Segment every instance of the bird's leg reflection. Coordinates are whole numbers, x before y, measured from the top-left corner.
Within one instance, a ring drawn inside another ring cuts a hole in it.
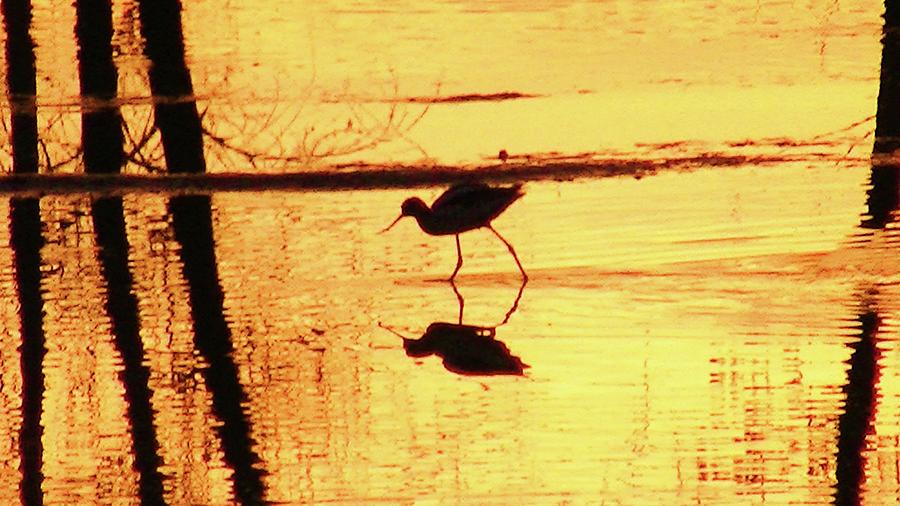
[[[501,322],[495,326],[501,326],[506,324],[517,310],[528,280],[527,278],[523,278],[515,299]],[[463,325],[463,318],[465,302],[464,297],[453,280],[451,278],[450,283],[451,287],[458,301],[458,305],[459,309],[458,314],[458,324]]]
[[[526,285],[528,280],[526,276],[523,279],[516,297],[512,305],[505,315],[504,319],[498,326],[505,325],[509,320],[514,312],[517,310]]]
[[[463,321],[463,315],[465,300],[455,284],[451,278],[450,283],[452,288],[457,298],[459,307],[458,318],[458,323],[461,325]]]

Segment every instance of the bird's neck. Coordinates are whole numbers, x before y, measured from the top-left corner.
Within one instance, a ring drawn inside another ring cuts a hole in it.
[[[426,207],[421,209],[417,209],[413,216],[416,220],[420,228],[427,233],[433,233],[434,229],[434,215],[429,208]]]

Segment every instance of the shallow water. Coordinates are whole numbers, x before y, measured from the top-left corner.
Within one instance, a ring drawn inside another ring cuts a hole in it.
[[[112,8],[119,105],[125,125],[126,178],[0,179],[0,245],[0,333],[0,502],[67,504],[447,503],[484,504],[888,503],[900,500],[900,392],[896,387],[898,289],[896,167],[870,167],[883,8],[867,2],[745,5],[550,2],[308,3],[271,1],[242,7],[220,2],[185,3],[181,16],[194,94],[174,101],[196,105],[203,125],[203,156],[209,173],[157,178],[166,165],[149,84],[136,3],[119,2]],[[40,173],[82,173],[81,115],[96,105],[79,97],[71,5],[53,1],[34,3]],[[426,236],[410,218],[379,235],[411,194],[430,202],[462,174],[497,182],[524,181],[526,195],[493,223],[514,246],[530,278],[525,285],[507,248],[484,229],[460,236],[465,263],[454,285],[444,281],[456,264],[453,238]],[[490,365],[518,360],[529,366],[522,374],[500,374],[458,359],[461,346]],[[438,328],[457,345],[423,357],[405,339],[434,338]],[[476,348],[461,323],[492,333],[497,343]],[[12,142],[4,144],[2,165],[12,167]],[[498,149],[509,150],[509,162],[496,161]]]
[[[292,503],[342,501],[587,502],[596,500],[731,503],[735,500],[822,503],[833,493],[838,419],[844,408],[848,361],[861,332],[861,314],[878,314],[878,408],[866,452],[866,496],[878,502],[897,493],[897,394],[891,387],[898,267],[889,252],[898,239],[891,230],[864,232],[858,227],[867,174],[860,170],[783,166],[777,190],[767,183],[773,172],[752,167],[567,183],[531,183],[525,198],[494,223],[516,247],[531,278],[507,324],[497,327],[496,338],[530,366],[524,377],[462,376],[448,372],[437,357],[409,358],[395,333],[418,338],[433,321],[457,322],[459,305],[451,286],[441,280],[454,266],[452,239],[424,237],[410,220],[383,236],[374,233],[391,219],[404,191],[217,194],[210,199],[217,274],[224,300],[220,310],[190,298],[202,267],[181,256],[193,243],[178,236],[167,197],[124,197],[132,288],[152,403],[156,442],[169,503],[227,503],[233,469],[247,464],[228,462],[217,427],[230,423],[247,427],[258,464],[265,499]],[[121,357],[107,300],[111,289],[97,258],[97,229],[78,210],[90,205],[82,196],[43,198],[41,216],[45,224],[41,283],[47,352],[43,363],[44,491],[50,503],[137,496]],[[461,238],[466,261],[456,284],[465,302],[463,322],[483,326],[499,325],[515,301],[520,285],[514,262],[489,233],[475,232]],[[234,348],[226,358],[200,351],[194,317],[224,325]],[[214,366],[231,371],[244,394],[242,422],[223,416],[215,405],[239,400],[203,374]],[[13,273],[7,270],[4,354],[15,365],[20,342]],[[21,386],[17,366],[5,372],[8,441],[15,441]],[[5,460],[8,500],[16,499],[18,452],[12,446]],[[716,187],[718,199],[698,200]]]

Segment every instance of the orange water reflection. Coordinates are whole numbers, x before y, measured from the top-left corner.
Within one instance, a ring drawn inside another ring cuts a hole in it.
[[[343,6],[272,1],[250,7],[186,2],[183,14],[187,59],[197,96],[173,98],[199,106],[210,172],[296,171],[343,161],[493,164],[499,148],[511,151],[510,164],[605,157],[634,163],[674,156],[703,160],[626,177],[530,182],[524,199],[497,220],[532,278],[524,289],[503,245],[485,231],[463,235],[466,264],[455,290],[442,281],[456,262],[452,240],[427,236],[409,222],[378,236],[412,190],[228,193],[194,196],[141,193],[122,197],[124,245],[106,237],[94,213],[104,200],[85,194],[28,199],[37,222],[19,223],[4,199],[0,280],[0,434],[0,502],[13,503],[35,482],[48,502],[193,504],[436,501],[486,504],[592,502],[654,503],[827,502],[842,487],[874,504],[900,499],[896,326],[898,263],[896,209],[867,218],[868,144],[877,83],[879,7],[857,2],[746,6],[490,3]],[[80,172],[80,115],[93,106],[79,97],[71,4],[36,1],[33,35],[36,44],[42,170]],[[121,2],[113,10],[119,86],[130,172],[147,173],[163,163],[135,3]],[[523,375],[451,375],[438,357],[410,357],[389,327],[406,336],[422,335],[434,321],[494,327],[508,351],[532,366]],[[23,351],[26,278],[23,257],[35,263],[46,355],[36,364]],[[425,105],[429,96],[495,94],[506,90],[538,96],[504,101],[448,101]],[[13,237],[17,222],[45,244],[35,253]],[[22,443],[23,435],[42,428],[41,445]],[[44,376],[37,391],[22,378],[37,371]],[[39,419],[29,418],[25,398],[38,405]],[[852,402],[859,390],[870,397],[861,409]],[[430,202],[442,188],[416,190]],[[118,266],[130,279],[110,275]],[[11,166],[6,147],[0,163]]]
[[[781,168],[781,194],[765,184],[769,173],[751,167],[573,184],[531,184],[521,205],[499,218],[532,275],[518,308],[503,328],[503,342],[532,366],[523,378],[474,378],[449,375],[438,360],[410,361],[397,338],[377,325],[381,321],[413,335],[437,319],[455,320],[459,301],[441,278],[455,263],[452,241],[425,236],[410,222],[388,237],[376,234],[408,192],[383,192],[216,195],[213,216],[219,272],[239,379],[247,395],[246,413],[269,500],[293,502],[425,498],[498,503],[614,497],[727,503],[742,495],[761,500],[820,502],[832,493],[837,419],[843,407],[849,344],[858,338],[860,308],[877,303],[884,322],[877,339],[882,352],[877,418],[866,454],[867,493],[889,498],[895,486],[897,404],[893,318],[896,269],[876,240],[853,239],[862,205],[865,174],[834,168]],[[80,198],[42,199],[47,245],[42,250],[47,320],[44,487],[48,496],[68,500],[134,496],[136,487],[120,380],[121,363],[112,345],[91,222],[78,214]],[[225,463],[203,369],[208,367],[196,351],[178,244],[167,215],[167,199],[144,196],[125,199],[128,238],[163,472],[169,502],[225,503],[232,497],[229,466]],[[466,322],[500,322],[517,292],[517,273],[504,249],[485,232],[462,236],[471,257],[458,282],[466,300]],[[665,234],[643,198],[680,182],[682,190],[648,200],[668,210]],[[736,191],[718,207],[697,206],[706,186]],[[5,319],[7,354],[16,357],[17,320],[12,312]],[[7,412],[19,409],[16,391],[5,394]],[[861,294],[876,284],[875,300]],[[17,367],[6,371],[15,385]],[[564,202],[569,213],[554,212]]]
[[[877,92],[880,9],[865,2],[815,2],[800,7],[791,4],[710,6],[687,2],[683,6],[627,5],[577,2],[570,5],[497,4],[487,8],[480,3],[422,4],[414,10],[400,4],[358,3],[351,6],[272,0],[249,7],[206,2],[185,4],[182,17],[190,71],[199,108],[204,118],[206,157],[212,171],[293,171],[310,166],[352,161],[378,162],[483,163],[505,147],[511,154],[632,152],[636,143],[701,142],[706,150],[728,149],[723,143],[774,137],[803,141],[870,116]],[[82,103],[78,94],[73,8],[67,3],[51,0],[35,3],[33,38],[36,42],[39,125],[49,164],[60,171],[80,171],[78,148]],[[152,105],[136,3],[122,1],[113,7],[115,62],[118,73],[118,102],[127,125],[126,152],[136,151],[125,168],[135,173],[162,167],[161,142],[153,128]],[[425,104],[408,99],[461,95],[488,95],[503,92],[524,93],[538,98]],[[865,132],[857,131],[833,140],[847,149]]]

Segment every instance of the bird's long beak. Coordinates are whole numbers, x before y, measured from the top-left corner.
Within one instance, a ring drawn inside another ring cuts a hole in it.
[[[390,229],[405,216],[401,214],[401,215],[396,218],[389,226],[379,232],[380,233],[378,234],[387,232]]]

